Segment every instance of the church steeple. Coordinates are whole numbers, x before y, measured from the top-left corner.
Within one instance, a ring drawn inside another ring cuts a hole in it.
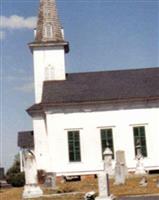
[[[33,42],[29,44],[29,46],[33,54],[34,70],[35,93],[35,99],[36,103],[42,102],[41,101],[43,90],[43,82],[46,81],[55,81],[65,80],[66,78],[65,67],[65,53],[69,52],[69,46],[68,42],[64,40],[63,31],[62,31],[57,12],[55,0],[40,0],[40,5],[38,17],[37,25],[35,33],[35,38]]]
[[[37,25],[37,31],[35,40],[39,42],[48,41],[53,41],[55,42],[64,41],[64,39],[62,35],[60,23],[58,18],[57,11],[56,7],[55,0],[41,0],[40,3],[39,13]]]
[[[64,38],[62,30],[58,16],[57,10],[56,8],[56,4],[55,0],[40,0],[40,5],[39,9],[38,18],[35,36],[35,41],[29,44],[29,45],[31,48],[35,47],[39,44],[41,46],[64,46],[64,47],[66,54],[69,50],[69,47],[68,42],[65,41]]]

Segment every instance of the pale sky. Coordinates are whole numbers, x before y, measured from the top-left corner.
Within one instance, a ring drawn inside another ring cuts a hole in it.
[[[65,39],[70,42],[70,52],[66,57],[66,72],[93,71],[153,67],[159,67],[159,1],[155,0],[65,0],[57,0],[57,5],[61,23],[65,31]],[[30,106],[34,103],[33,74],[32,55],[26,44],[33,41],[33,29],[36,23],[36,18],[39,4],[39,0],[1,0],[1,19],[0,28],[1,56],[1,146],[1,165],[8,168],[13,161],[14,155],[18,152],[17,143],[17,131],[32,130],[32,123],[31,119],[25,111]]]

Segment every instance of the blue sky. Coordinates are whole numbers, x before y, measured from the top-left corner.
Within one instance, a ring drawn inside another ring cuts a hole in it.
[[[156,0],[108,0],[57,0],[57,3],[60,20],[65,30],[65,37],[70,43],[70,52],[66,57],[66,72],[93,71],[110,70],[134,68],[159,67],[159,2]],[[10,166],[13,160],[14,156],[18,151],[17,144],[17,132],[23,130],[28,130],[32,129],[32,124],[31,119],[24,110],[34,103],[33,78],[32,56],[26,44],[33,40],[33,29],[38,10],[39,0],[1,0],[1,18],[0,31],[1,53],[1,142],[1,164],[6,168]]]

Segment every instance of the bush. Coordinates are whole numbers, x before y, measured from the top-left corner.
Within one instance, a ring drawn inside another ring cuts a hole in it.
[[[22,172],[17,172],[19,173],[12,174],[8,174],[6,179],[8,183],[12,185],[14,187],[20,187],[24,186],[25,182],[24,173]]]
[[[24,186],[25,182],[25,180],[24,173],[22,172],[20,172],[20,161],[18,156],[16,156],[13,164],[9,170],[8,170],[6,174],[6,178],[7,182],[13,186],[14,187],[19,187]]]

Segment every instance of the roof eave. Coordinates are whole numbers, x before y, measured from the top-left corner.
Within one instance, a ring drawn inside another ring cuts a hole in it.
[[[37,116],[41,115],[39,116],[43,115],[44,111],[43,113],[43,108],[42,104],[35,104],[33,105],[27,109],[26,108],[26,112],[32,117]]]
[[[99,101],[93,101],[69,102],[64,102],[46,103],[40,103],[39,105],[35,104],[26,110],[29,115],[33,117],[35,116],[44,115],[45,111],[46,110],[50,108],[64,107],[77,106],[89,106],[97,104],[100,105],[118,105],[126,103],[148,103],[152,102],[154,103],[159,102],[159,97],[149,97],[145,98],[140,98],[122,99],[115,99]],[[37,107],[38,106],[40,107]]]
[[[34,48],[47,47],[57,47],[61,46],[64,47],[65,53],[68,53],[70,49],[69,48],[69,42],[67,41],[53,41],[45,42],[37,41],[33,41],[35,42],[28,43],[29,49],[30,47],[31,52],[33,52]]]

